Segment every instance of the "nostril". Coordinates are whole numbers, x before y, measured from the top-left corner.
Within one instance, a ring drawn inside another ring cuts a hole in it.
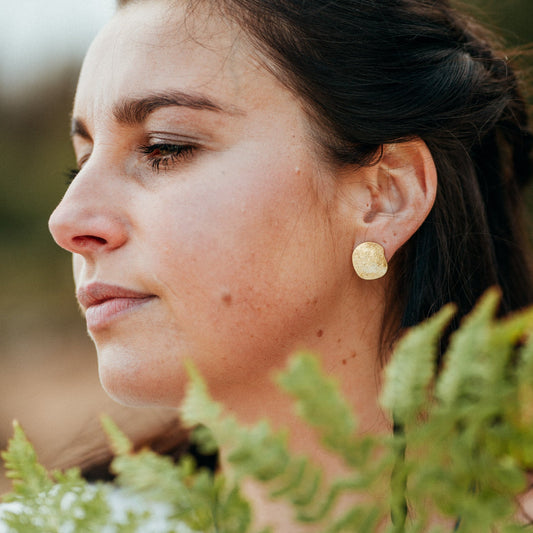
[[[97,236],[89,235],[85,235],[83,236],[77,236],[72,238],[72,242],[75,246],[80,247],[85,247],[93,245],[107,245],[107,240],[103,238]]]

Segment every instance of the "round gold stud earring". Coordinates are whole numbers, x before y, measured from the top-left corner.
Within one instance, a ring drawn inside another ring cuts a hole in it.
[[[388,265],[385,255],[383,246],[374,242],[363,242],[354,249],[352,256],[352,261],[354,269],[358,276],[364,280],[373,280],[381,278],[387,273]]]

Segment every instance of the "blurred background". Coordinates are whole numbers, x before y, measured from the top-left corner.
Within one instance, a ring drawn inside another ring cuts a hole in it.
[[[35,444],[41,459],[49,466],[61,466],[70,463],[72,458],[104,440],[98,427],[98,417],[101,412],[110,413],[131,436],[144,427],[155,427],[166,422],[176,414],[168,410],[147,410],[122,408],[108,399],[99,387],[94,350],[87,336],[74,299],[69,255],[54,244],[47,230],[47,218],[66,189],[66,172],[75,165],[69,142],[69,115],[77,77],[84,51],[98,30],[112,16],[115,0],[0,0],[0,278],[2,282],[0,301],[0,448],[4,449],[12,430],[12,419],[19,420]],[[510,47],[533,43],[533,0],[464,0],[463,4],[501,33]],[[0,493],[8,485],[0,479]]]

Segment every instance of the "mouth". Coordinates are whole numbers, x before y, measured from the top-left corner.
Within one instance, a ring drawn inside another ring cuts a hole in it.
[[[126,314],[135,310],[156,298],[153,294],[145,293],[113,285],[101,283],[92,283],[88,285],[80,287],[77,292],[77,298],[84,312],[87,324],[87,328],[92,332],[102,329],[110,325],[111,322]]]

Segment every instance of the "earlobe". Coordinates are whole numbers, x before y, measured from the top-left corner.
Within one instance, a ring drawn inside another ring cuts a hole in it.
[[[437,186],[437,174],[431,153],[424,142],[419,139],[408,142],[383,146],[383,155],[378,163],[364,169],[364,182],[368,188],[370,201],[365,207],[356,230],[354,247],[365,241],[371,241],[381,244],[385,251],[385,256],[388,262],[399,248],[412,237],[425,220],[434,204]]]

